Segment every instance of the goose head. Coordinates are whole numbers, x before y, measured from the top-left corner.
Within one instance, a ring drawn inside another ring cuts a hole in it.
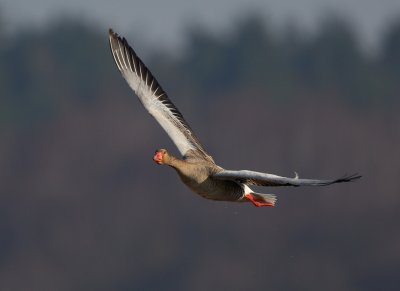
[[[157,150],[156,150],[154,155],[153,157],[153,161],[160,165],[164,164],[168,164],[169,161],[171,157],[170,156],[167,150],[163,149],[159,149]]]

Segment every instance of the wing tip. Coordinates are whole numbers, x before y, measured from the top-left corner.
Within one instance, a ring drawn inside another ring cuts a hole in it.
[[[363,177],[362,176],[362,175],[357,174],[359,173],[355,173],[353,174],[348,175],[346,173],[343,177],[336,180],[337,183],[342,182],[353,182]]]
[[[351,175],[346,174],[342,176],[343,177],[334,180],[328,181],[327,181],[324,183],[320,184],[320,186],[327,186],[333,184],[339,183],[354,182],[359,179],[362,178],[362,175],[357,174],[359,173],[355,173],[353,174],[349,174]]]
[[[109,33],[109,39],[111,40],[115,40],[120,38],[118,34],[115,32],[114,31],[112,28],[109,28],[108,35]]]
[[[110,43],[112,46],[114,41],[115,42],[122,44],[124,46],[128,46],[129,48],[129,45],[127,41],[124,37],[122,37],[111,28],[109,28],[109,33],[108,31]]]

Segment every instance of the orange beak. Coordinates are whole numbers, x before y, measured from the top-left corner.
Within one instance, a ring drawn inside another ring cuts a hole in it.
[[[158,164],[162,164],[162,160],[163,156],[161,152],[157,151],[153,157],[153,161],[157,163]]]

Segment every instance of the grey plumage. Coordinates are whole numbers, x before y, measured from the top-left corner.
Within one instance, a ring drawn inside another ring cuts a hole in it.
[[[267,186],[296,186],[294,187],[303,186],[325,186],[337,183],[349,182],[361,178],[361,176],[357,174],[350,175],[346,175],[341,178],[330,180],[306,179],[300,179],[296,172],[296,177],[294,178],[283,177],[271,174],[263,173],[254,171],[244,170],[234,171],[230,170],[226,170],[215,174],[212,176],[217,179],[228,180],[234,180],[248,185]]]
[[[169,165],[176,170],[183,183],[195,192],[205,198],[215,200],[244,202],[249,200],[256,206],[275,206],[276,195],[270,194],[257,193],[250,189],[248,185],[269,186],[324,186],[338,183],[354,181],[362,176],[356,175],[347,175],[341,178],[331,180],[299,179],[297,173],[294,179],[275,175],[245,170],[236,171],[226,170],[215,164],[214,160],[205,150],[183,116],[169,98],[155,78],[129,45],[125,38],[120,37],[110,29],[109,36],[110,47],[115,62],[120,72],[148,112],[157,120],[175,144],[183,157],[183,159],[179,159],[171,155],[164,149],[157,150],[153,158],[156,163]]]

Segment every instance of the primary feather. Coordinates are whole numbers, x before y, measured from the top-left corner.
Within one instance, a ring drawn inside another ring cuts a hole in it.
[[[182,155],[184,155],[190,150],[197,150],[207,159],[212,160],[211,156],[206,153],[202,146],[183,116],[171,101],[158,82],[134,51],[129,45],[125,38],[120,37],[110,29],[109,32],[109,39],[111,51],[117,66],[122,75],[138,97],[141,102],[146,109],[158,122],[163,128],[175,144]]]

